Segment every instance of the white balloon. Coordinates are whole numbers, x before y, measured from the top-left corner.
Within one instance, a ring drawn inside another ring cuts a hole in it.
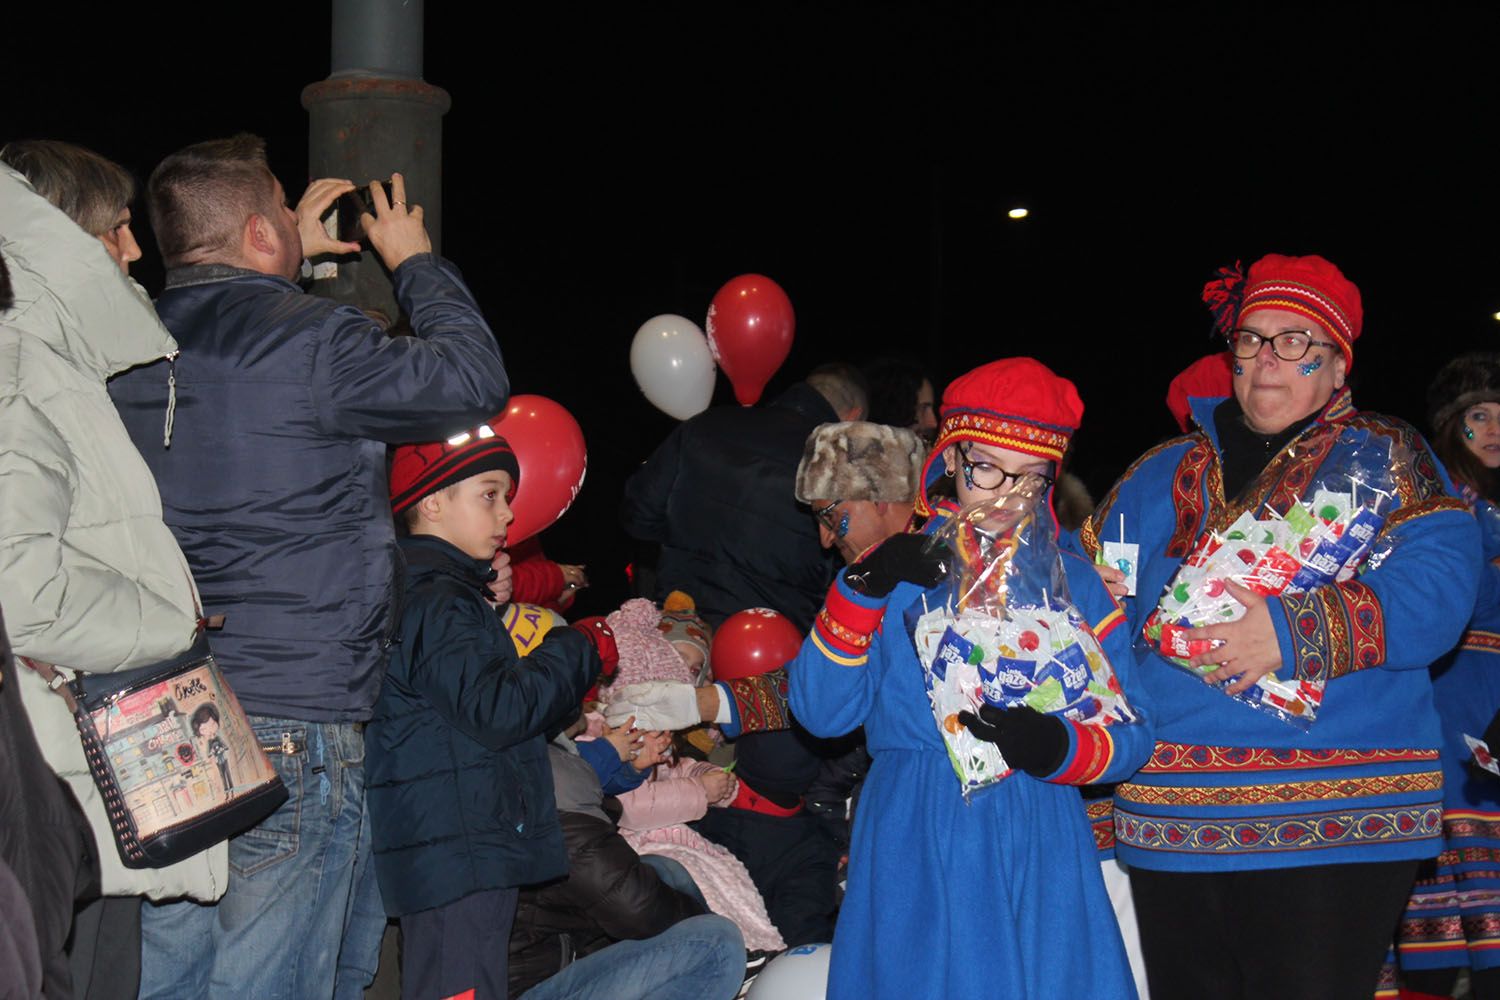
[[[825,1000],[832,946],[828,944],[810,944],[793,947],[770,961],[756,977],[745,1000]]]
[[[713,393],[716,369],[708,343],[701,329],[689,319],[676,314],[663,314],[646,321],[635,334],[630,350],[630,368],[637,384],[647,399],[660,410],[679,420],[685,420],[707,409]]]

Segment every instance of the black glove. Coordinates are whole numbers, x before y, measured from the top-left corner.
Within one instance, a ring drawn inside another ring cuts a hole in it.
[[[1025,705],[1004,709],[986,704],[980,708],[979,718],[970,712],[959,712],[958,720],[977,738],[995,744],[1009,766],[1037,777],[1053,774],[1062,764],[1067,752],[1068,738],[1065,724],[1058,718],[1040,713]]]
[[[915,583],[925,588],[932,587],[944,578],[947,570],[946,549],[929,536],[913,534],[898,534],[889,538],[863,559],[849,568],[844,575],[845,582],[856,592],[874,598],[887,598],[897,584],[904,581]]]

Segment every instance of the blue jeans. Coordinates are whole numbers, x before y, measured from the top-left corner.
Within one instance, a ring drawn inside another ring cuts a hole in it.
[[[289,793],[289,800],[266,820],[229,841],[230,878],[226,893],[215,906],[185,901],[161,905],[143,904],[141,998],[221,998],[239,1000],[358,1000],[375,975],[385,920],[371,856],[370,822],[365,804],[363,727],[249,716],[262,746],[278,748],[269,756]]]
[[[725,917],[709,914],[683,920],[657,936],[644,940],[619,942],[571,964],[522,995],[522,1000],[718,1000],[732,1000],[745,976],[745,952],[741,931]]]
[[[681,863],[664,855],[640,854],[640,861],[655,870],[662,882],[674,889],[696,900],[705,912],[712,912],[702,892],[691,875]]]

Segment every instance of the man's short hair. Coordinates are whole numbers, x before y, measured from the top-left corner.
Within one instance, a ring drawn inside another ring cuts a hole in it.
[[[135,182],[129,173],[117,164],[85,148],[57,140],[22,140],[6,144],[0,151],[0,159],[26,177],[37,192],[92,236],[101,236],[113,228],[120,215],[135,195]]]
[[[861,418],[868,412],[868,389],[863,375],[851,365],[843,363],[830,363],[815,368],[804,380],[821,394],[837,413],[844,414],[853,407]]]
[[[169,268],[207,262],[230,262],[236,257],[245,224],[252,214],[268,215],[279,208],[274,199],[276,181],[266,158],[264,140],[243,132],[230,138],[206,141],[182,149],[163,160],[152,173],[147,185],[147,203],[150,219],[164,263]]]

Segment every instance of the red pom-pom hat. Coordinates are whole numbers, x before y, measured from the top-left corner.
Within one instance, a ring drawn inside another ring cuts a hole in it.
[[[1281,309],[1301,314],[1320,324],[1339,347],[1346,361],[1346,369],[1353,369],[1352,345],[1361,333],[1363,313],[1360,291],[1333,263],[1317,255],[1297,257],[1269,253],[1249,268],[1236,323],[1242,322],[1246,315],[1262,309]]]
[[[1081,422],[1084,406],[1073,384],[1032,358],[1020,357],[990,362],[955,379],[943,393],[938,437],[922,471],[923,490],[916,503],[917,513],[925,517],[934,513],[925,494],[942,473],[941,453],[948,445],[968,441],[1017,451],[1060,463],[1073,434]]]

